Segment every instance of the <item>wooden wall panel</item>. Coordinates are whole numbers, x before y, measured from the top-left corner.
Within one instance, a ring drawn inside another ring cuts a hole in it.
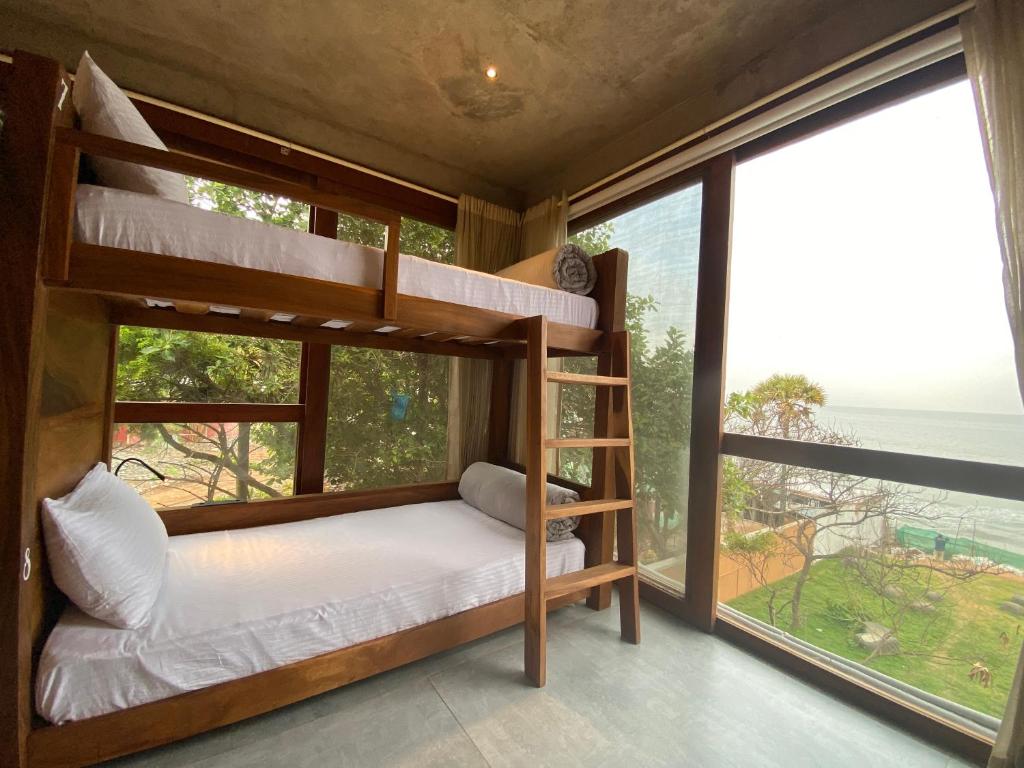
[[[38,578],[23,579],[24,554],[27,547],[38,556],[34,469],[39,436],[37,404],[41,385],[45,295],[38,281],[43,257],[43,227],[53,129],[60,119],[56,107],[65,76],[56,62],[18,51],[8,80],[4,106],[7,117],[0,144],[0,211],[0,268],[3,274],[4,298],[0,305],[0,358],[4,372],[0,379],[0,660],[0,766],[16,768],[26,765],[25,747],[31,724],[31,675],[34,628],[39,624]]]
[[[35,480],[36,511],[43,498],[67,494],[96,463],[106,461],[108,449],[112,338],[106,304],[95,296],[57,292],[48,296],[45,335],[45,346],[39,414],[39,433]],[[25,605],[30,606],[33,670],[43,643],[65,604],[65,599],[52,582],[43,553],[40,518],[37,510],[29,522],[33,545],[35,575],[28,584],[29,594]]]

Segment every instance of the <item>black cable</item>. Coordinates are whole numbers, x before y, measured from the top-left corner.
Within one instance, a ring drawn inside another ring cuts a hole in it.
[[[135,462],[141,465],[162,481],[166,481],[166,476],[141,459],[136,457],[128,457],[121,461],[114,470],[115,477],[119,474],[120,469],[127,463],[131,462]]]

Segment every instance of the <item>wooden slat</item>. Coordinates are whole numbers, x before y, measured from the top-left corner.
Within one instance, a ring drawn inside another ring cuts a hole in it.
[[[398,319],[398,287],[399,251],[401,222],[399,217],[387,223],[387,233],[385,253],[383,263],[382,286],[383,295],[382,302],[382,317],[393,323]]]
[[[298,422],[304,417],[304,407],[300,404],[213,403],[146,402],[136,401],[117,401],[114,407],[114,420],[118,423],[223,423],[228,422],[261,423]]]
[[[378,316],[380,290],[228,265],[74,242],[67,288],[129,298],[147,297],[177,301],[190,301],[313,317],[325,317],[388,325],[386,320]],[[410,327],[424,327],[441,334],[516,340],[526,337],[522,318],[500,312],[399,294],[399,314]],[[548,324],[553,333],[562,333],[562,340],[552,348],[571,348],[579,352],[596,350],[603,344],[601,331]],[[453,345],[452,349],[474,349],[463,345]]]
[[[295,316],[290,322],[290,324],[300,327],[309,328],[317,328],[323,326],[324,323],[328,322],[331,318],[304,316]]]
[[[186,174],[287,198],[331,210],[344,212],[386,224],[394,219],[395,212],[340,193],[327,192],[200,157],[162,150],[67,128],[59,128],[54,132],[57,142],[66,146],[79,148],[83,154],[114,159]]]
[[[703,182],[697,297],[698,322],[694,344],[694,369],[690,445],[690,468],[685,596],[695,623],[707,632],[713,630],[717,607],[717,579],[721,525],[721,462],[719,450],[721,444],[724,397],[725,365],[734,157],[730,154],[719,157],[711,163]]]
[[[626,313],[626,294],[628,259],[626,251],[619,249],[612,249],[594,257],[593,262],[597,272],[597,281],[592,295],[597,301],[600,309],[596,326],[603,331],[625,331]],[[552,344],[557,346],[553,340]]]
[[[457,333],[433,333],[429,338],[434,341],[441,343],[452,341],[460,341],[465,338],[465,334]]]
[[[545,598],[549,600],[578,590],[591,588],[601,584],[610,583],[636,574],[636,566],[613,562],[602,564],[567,574],[548,580],[545,586]]]
[[[547,415],[547,389],[544,376],[547,365],[547,322],[542,315],[529,319],[527,326],[527,462],[526,466],[527,500],[525,540],[525,589],[526,595],[524,661],[526,676],[536,687],[544,687],[546,680],[546,617],[544,592],[546,579],[546,525],[544,521],[544,510],[547,494],[546,475],[545,427]]]
[[[396,337],[392,334],[372,333],[362,334],[327,328],[303,328],[289,323],[252,321],[242,318],[219,315],[188,316],[169,310],[145,307],[118,299],[112,309],[112,319],[124,325],[264,337],[295,341],[425,353],[487,359],[499,359],[503,355],[491,347],[465,347],[450,344],[444,345],[420,339]]]
[[[233,530],[345,514],[352,512],[428,502],[459,499],[458,482],[437,482],[364,490],[303,495],[253,502],[157,510],[170,535],[177,535],[219,530]]]
[[[270,321],[271,317],[275,314],[273,311],[265,310],[258,310],[242,309],[240,315],[241,319],[264,323]]]
[[[555,438],[544,441],[547,448],[608,448],[627,447],[631,445],[629,438]]]
[[[68,273],[75,205],[75,199],[80,156],[77,148],[58,145],[54,147],[47,199],[47,218],[46,223],[43,270],[46,279],[65,280]],[[65,110],[65,120],[72,119],[71,108]]]
[[[210,304],[183,300],[177,300],[174,304],[175,310],[184,314],[195,315],[204,315],[210,312]]]
[[[772,438],[724,433],[721,444],[722,453],[732,456],[791,465],[953,491],[1024,501],[1024,467],[910,454],[845,446],[830,445]]]
[[[309,232],[330,239],[337,239],[338,234],[339,216],[338,212],[315,206],[310,206]]]
[[[571,516],[581,516],[632,508],[633,504],[632,500],[626,499],[601,499],[549,506],[545,509],[545,516],[547,520],[559,519]]]
[[[205,157],[270,175],[298,181],[304,178],[316,178],[318,188],[328,192],[338,191],[384,208],[391,208],[404,215],[450,230],[456,228],[456,203],[411,185],[308,152],[283,139],[257,136],[249,132],[193,114],[187,114],[169,107],[136,99],[135,104],[146,120],[170,148]]]
[[[605,376],[582,374],[559,371],[547,371],[547,380],[550,382],[555,382],[563,384],[574,384],[604,386],[629,386],[629,377]]]
[[[615,451],[613,459],[614,475],[614,498],[633,498],[635,491],[634,437],[631,404],[631,392],[629,388],[617,388],[610,392],[611,408],[610,425],[613,433],[626,436],[630,443],[627,451]],[[624,641],[636,644],[640,641],[639,606],[639,583],[635,573],[633,578],[618,581],[621,635]],[[636,512],[635,507],[631,506],[616,511],[616,542],[617,558],[620,563],[637,567],[639,563]],[[612,375],[631,379],[631,355],[629,334],[625,331],[616,331],[609,334],[612,359]]]
[[[372,289],[235,266],[79,243],[73,243],[68,287],[106,294],[202,302],[299,315],[375,319],[379,292]]]
[[[325,344],[307,343],[303,347],[302,358],[300,362],[300,399],[304,409],[302,420],[299,425],[296,450],[295,487],[297,494],[323,493],[324,479],[331,354],[331,347]]]
[[[524,599],[522,593],[380,638],[256,674],[105,715],[56,726],[38,727],[30,733],[30,768],[70,768],[87,765],[161,745],[249,718],[403,665],[517,625],[523,621]],[[546,611],[555,610],[581,598],[583,593],[569,594],[546,605]]]
[[[489,405],[488,438],[488,462],[495,464],[501,464],[508,460],[511,418],[511,405],[513,382],[514,364],[507,360],[494,360],[491,371],[491,385]]]
[[[378,328],[383,327],[387,324],[383,320],[379,322],[361,322],[353,321],[339,330],[347,334],[349,333],[370,334],[376,333]]]

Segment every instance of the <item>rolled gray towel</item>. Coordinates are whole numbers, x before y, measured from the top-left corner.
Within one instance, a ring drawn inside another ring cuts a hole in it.
[[[568,243],[558,248],[553,262],[552,273],[555,281],[560,289],[571,293],[583,295],[589,294],[595,286],[597,277],[597,272],[590,255],[585,252],[581,247],[573,243]]]

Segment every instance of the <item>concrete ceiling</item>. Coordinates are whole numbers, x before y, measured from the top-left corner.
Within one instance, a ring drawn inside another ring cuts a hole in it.
[[[554,191],[571,192],[799,78],[952,5],[952,0],[565,0],[497,0],[304,2],[291,0],[0,0],[0,46],[53,55],[72,70],[84,47],[120,85],[454,194],[464,191],[512,206]],[[482,73],[493,62],[500,76],[489,82]]]

